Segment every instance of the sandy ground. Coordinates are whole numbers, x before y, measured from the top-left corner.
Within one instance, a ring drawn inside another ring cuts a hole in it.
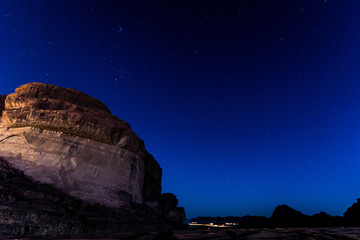
[[[149,240],[156,239],[160,240],[183,239],[200,239],[204,240],[208,239],[225,240],[229,239],[272,240],[347,240],[351,240],[355,239],[360,240],[360,228],[278,228],[274,229],[238,229],[216,230],[196,230],[176,231],[172,233],[150,233],[146,234],[124,233],[113,234],[105,236],[103,235],[85,235],[56,237],[42,238],[7,238],[10,239],[69,239],[77,240],[100,239],[130,239]]]

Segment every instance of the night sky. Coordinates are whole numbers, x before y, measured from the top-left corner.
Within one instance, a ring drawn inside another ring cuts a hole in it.
[[[360,195],[360,0],[239,0],[235,1],[191,0],[58,1],[10,1],[0,0],[0,94],[12,93],[16,87],[29,82],[41,82],[77,89],[101,100],[118,116],[129,123],[134,131],[144,140],[148,151],[153,154],[163,169],[163,192],[171,192],[177,195],[189,218],[198,216],[259,215],[270,216],[276,206],[284,203],[306,214],[314,214],[323,211],[333,215],[342,215]]]

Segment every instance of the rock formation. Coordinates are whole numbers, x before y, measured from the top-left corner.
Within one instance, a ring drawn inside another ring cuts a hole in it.
[[[274,226],[288,227],[293,226],[305,227],[309,220],[309,216],[305,215],[298,211],[284,204],[283,205],[277,206],[274,211],[271,217],[270,216],[270,221],[273,225]]]
[[[145,149],[144,143],[131,129],[128,123],[113,115],[104,103],[77,90],[39,83],[29,83],[17,88],[14,93],[4,96],[0,96],[0,157],[4,159],[17,169],[22,171],[33,180],[56,187],[64,193],[90,203],[97,203],[108,207],[127,208],[134,203],[140,203],[144,206],[151,207],[156,214],[179,220],[185,217],[184,210],[171,204],[171,209],[166,208],[169,204],[164,202],[161,192],[161,181],[162,171],[158,163]],[[173,216],[176,211],[177,217]]]
[[[271,217],[272,218],[276,219],[277,218],[287,219],[288,218],[294,219],[295,218],[301,218],[305,216],[305,215],[301,213],[302,212],[296,210],[292,208],[287,205],[283,204],[276,207]]]
[[[343,215],[344,215],[344,218],[347,225],[354,226],[360,226],[360,198],[358,198],[356,203],[353,203],[352,206],[347,209]]]
[[[84,234],[91,234],[92,239],[97,232],[101,238],[105,237],[107,233],[126,232],[142,233],[156,231],[167,231],[176,228],[177,225],[148,212],[144,208],[134,207],[132,209],[108,208],[97,204],[93,205],[77,199],[63,193],[52,186],[35,182],[25,175],[19,170],[15,169],[6,161],[0,158],[0,239],[7,239],[6,236],[15,237],[22,237],[33,236],[29,239],[44,239],[44,235],[49,239],[59,239],[58,236]]]

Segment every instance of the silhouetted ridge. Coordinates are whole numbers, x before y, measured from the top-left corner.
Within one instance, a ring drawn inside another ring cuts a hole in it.
[[[275,226],[287,227],[294,226],[303,226],[306,224],[308,216],[307,216],[296,210],[286,205],[281,205],[277,207],[276,207],[271,217],[270,218],[271,224]]]
[[[277,206],[274,211],[271,217],[271,218],[276,219],[284,219],[291,218],[289,219],[296,218],[301,218],[306,216],[300,212],[284,204],[283,205]]]
[[[353,203],[353,205],[347,209],[345,213],[344,214],[345,221],[347,225],[352,225],[360,226],[360,198],[358,198],[356,203]]]
[[[268,218],[264,217],[253,216],[235,217],[231,216],[225,217],[198,217],[190,220],[202,224],[212,223],[219,225],[229,223],[237,223],[237,225],[232,225],[241,228],[258,228],[269,227],[273,228],[280,227],[347,227],[360,227],[360,197],[358,201],[348,208],[343,217],[337,216],[332,216],[324,212],[317,213],[311,216],[302,213],[284,204],[276,207],[271,217]]]
[[[353,205],[347,209],[345,213],[344,212],[344,217],[353,218],[359,218],[360,220],[360,198],[358,198],[356,203],[353,203]]]

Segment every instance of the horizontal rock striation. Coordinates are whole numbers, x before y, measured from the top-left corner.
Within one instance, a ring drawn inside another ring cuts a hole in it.
[[[0,156],[12,165],[36,181],[53,186],[70,196],[78,198],[90,203],[98,203],[107,207],[126,208],[135,203],[141,203],[145,206],[153,209],[155,215],[160,215],[170,220],[183,219],[185,214],[183,209],[178,209],[172,203],[170,209],[168,201],[175,203],[175,199],[165,201],[161,194],[161,183],[162,171],[158,163],[145,149],[144,143],[131,129],[128,123],[111,114],[110,110],[100,101],[77,90],[39,83],[29,83],[17,88],[14,93],[0,96]],[[179,213],[177,217],[175,213]]]
[[[119,207],[124,205],[128,205],[130,201],[139,202],[143,200],[142,195],[144,182],[145,172],[143,159],[134,153],[119,147],[59,132],[55,132],[36,128],[27,127],[23,128],[13,128],[0,130],[0,155],[9,161],[15,167],[40,182],[50,184],[73,196],[86,200],[93,203],[97,202],[112,207]]]
[[[119,146],[143,157],[145,156],[144,143],[131,129],[128,123],[111,114],[109,109],[102,103],[96,99],[76,90],[49,85],[41,83],[30,83],[17,88],[15,92],[7,96],[5,102],[5,108],[2,114],[4,126],[12,128],[27,127],[33,127],[48,130],[61,132],[105,143]]]
[[[73,89],[67,88],[58,87],[58,86],[41,83],[34,82],[34,83],[25,84],[17,88],[14,93],[10,94],[7,99],[7,108],[26,108],[26,101],[22,101],[25,99],[58,99],[65,103],[73,104],[84,107],[89,108],[93,108],[104,111],[110,114],[111,113],[104,103],[82,92]]]

